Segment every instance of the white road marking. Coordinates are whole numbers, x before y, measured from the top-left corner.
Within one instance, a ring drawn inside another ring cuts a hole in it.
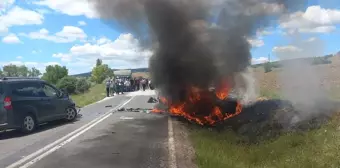
[[[168,117],[168,135],[169,139],[168,140],[169,156],[169,167],[172,168],[177,168],[176,152],[175,147],[173,128],[173,126],[172,121],[170,117]]]
[[[135,96],[134,96],[129,99],[123,103],[120,104],[113,109],[88,123],[74,131],[57,140],[54,142],[31,154],[6,167],[7,168],[15,168],[19,167],[22,168],[26,168],[45,157],[49,154],[55,151],[74,139],[87,131],[102,121],[110,116],[111,116],[113,111],[120,108],[124,106],[132,100]],[[24,165],[22,164],[27,163]],[[24,166],[20,166],[21,165],[22,165]]]
[[[133,117],[129,117],[121,116],[120,119],[123,120],[133,120],[134,118]]]

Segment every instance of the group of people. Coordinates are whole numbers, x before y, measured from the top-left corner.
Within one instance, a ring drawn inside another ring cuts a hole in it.
[[[150,80],[146,78],[140,78],[122,77],[117,77],[115,78],[111,78],[106,81],[106,89],[107,97],[112,96],[116,93],[117,94],[124,94],[124,92],[128,92],[141,90],[145,91],[147,89],[152,89],[153,91],[153,87]]]

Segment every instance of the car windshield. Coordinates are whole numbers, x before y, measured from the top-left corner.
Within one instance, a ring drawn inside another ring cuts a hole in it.
[[[46,96],[50,97],[54,97],[58,95],[58,94],[57,90],[56,90],[50,86],[46,85],[43,87],[43,90]]]

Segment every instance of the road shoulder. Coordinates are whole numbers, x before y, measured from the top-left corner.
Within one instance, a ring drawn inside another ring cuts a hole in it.
[[[175,119],[172,119],[174,136],[175,142],[176,159],[177,165],[178,168],[197,168],[197,166],[195,163],[195,151],[189,138],[189,135],[187,127],[181,122]]]

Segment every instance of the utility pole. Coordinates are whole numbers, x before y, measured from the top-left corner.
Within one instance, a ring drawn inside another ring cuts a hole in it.
[[[271,61],[270,58],[271,60],[270,56],[272,55],[268,54],[268,62],[272,62]]]

